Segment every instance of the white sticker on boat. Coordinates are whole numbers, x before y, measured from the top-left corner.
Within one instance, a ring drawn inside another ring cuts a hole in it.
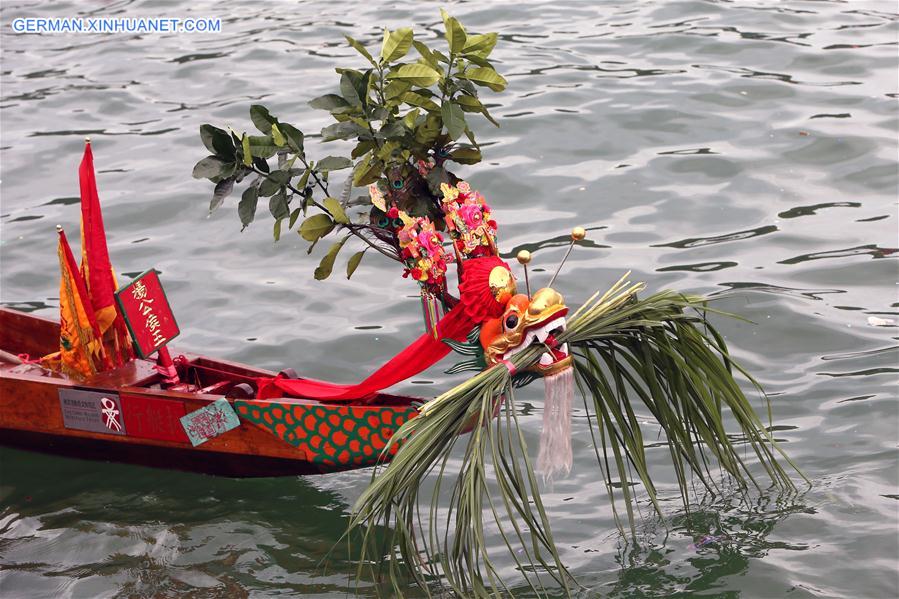
[[[60,406],[65,428],[117,435],[126,435],[125,427],[120,399],[117,393],[106,393],[65,388],[60,388],[59,392]]]

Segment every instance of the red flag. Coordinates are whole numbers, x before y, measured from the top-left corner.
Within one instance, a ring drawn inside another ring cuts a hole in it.
[[[82,161],[79,170],[82,217],[82,253],[81,270],[88,292],[88,297],[95,313],[104,344],[119,364],[133,357],[133,352],[124,322],[117,310],[114,296],[117,286],[109,257],[104,226],[95,177],[91,144],[87,140]]]

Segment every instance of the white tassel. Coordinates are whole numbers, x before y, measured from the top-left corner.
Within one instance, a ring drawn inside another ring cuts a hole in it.
[[[541,474],[545,481],[551,482],[556,474],[568,475],[572,465],[571,428],[571,417],[573,398],[573,369],[569,368],[559,373],[545,378],[545,400],[539,452],[537,462],[537,472]]]

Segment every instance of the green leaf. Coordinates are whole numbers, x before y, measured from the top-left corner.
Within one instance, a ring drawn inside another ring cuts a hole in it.
[[[246,228],[255,218],[255,213],[257,208],[258,198],[258,188],[254,185],[250,185],[243,193],[240,201],[238,205],[238,213],[242,226],[242,230]]]
[[[370,135],[370,131],[354,122],[348,121],[333,124],[325,127],[321,132],[323,141],[330,141],[357,138],[366,134]]]
[[[302,207],[298,207],[291,212],[289,220],[289,224],[288,228],[291,229],[293,228],[298,218],[302,211]]]
[[[269,204],[269,208],[270,212],[274,218],[280,220],[288,217],[290,213],[289,207],[286,194],[284,190],[282,190],[270,197]]]
[[[441,130],[441,119],[435,114],[428,114],[428,115],[424,123],[420,124],[415,131],[415,140],[424,145],[430,145],[435,141]]]
[[[287,141],[283,134],[281,132],[276,122],[271,125],[271,136],[275,145],[280,148],[286,145]]]
[[[449,66],[450,60],[449,62],[449,57],[448,57],[441,52],[437,50],[432,50],[433,55],[441,62],[445,63]]]
[[[480,113],[483,108],[483,105],[477,98],[463,94],[454,98],[454,101],[460,105],[465,112],[475,112]]]
[[[401,138],[405,135],[406,131],[403,121],[397,120],[398,121],[393,121],[384,125],[376,135],[376,139],[397,139]]]
[[[277,124],[277,119],[270,115],[269,111],[265,106],[256,104],[250,107],[250,117],[254,125],[260,131],[265,134],[267,134],[271,132],[272,125]]]
[[[339,252],[349,237],[347,236],[332,245],[327,252],[314,272],[314,278],[317,280],[323,280],[328,278],[332,271],[335,260]]]
[[[486,59],[479,56],[475,54],[466,54],[465,59],[470,63],[481,67],[494,68],[491,62]]]
[[[296,187],[299,189],[302,189],[306,187],[309,178],[311,174],[311,169],[307,167],[304,171]]]
[[[412,130],[415,128],[415,124],[419,116],[420,112],[420,108],[415,108],[409,111],[406,115],[403,116],[402,121],[404,125],[407,129]]]
[[[225,164],[222,160],[214,156],[207,156],[196,163],[193,169],[192,174],[193,177],[199,179],[205,178],[210,179],[218,176]]]
[[[282,185],[276,181],[266,177],[260,182],[258,189],[258,195],[264,197],[268,197],[273,195],[281,189]]]
[[[496,92],[503,91],[507,85],[507,81],[493,69],[488,67],[477,67],[466,71],[459,76],[474,82],[479,85],[485,86]]]
[[[427,63],[432,67],[436,69],[438,68],[438,60],[434,53],[423,43],[416,40],[412,42],[414,46],[418,52]]]
[[[460,362],[444,371],[447,374],[456,374],[460,372],[471,371],[482,371],[484,368],[484,364],[482,360],[478,359],[473,359]]]
[[[358,143],[351,153],[351,157],[354,159],[358,158],[363,155],[375,148],[377,146],[373,140],[366,140]]]
[[[337,224],[347,224],[350,222],[345,212],[338,199],[331,197],[326,197],[322,203]]]
[[[460,106],[448,100],[441,105],[441,115],[445,126],[452,140],[456,140],[463,134],[467,125],[464,118],[464,114]]]
[[[348,281],[356,270],[361,262],[364,255],[368,248],[362,250],[353,254],[347,263],[346,274]]]
[[[316,162],[315,169],[321,171],[334,171],[352,167],[353,163],[351,160],[344,157],[328,156]]]
[[[468,95],[476,97],[478,96],[478,92],[477,88],[474,83],[465,79],[458,78],[453,82],[455,87],[459,88],[455,91],[461,91]]]
[[[271,135],[263,136],[246,136],[248,142],[250,153],[254,158],[261,158],[266,159],[275,155],[279,148],[275,144]],[[244,143],[242,139],[242,144]]]
[[[404,94],[402,97],[403,102],[412,106],[420,107],[430,111],[436,111],[440,109],[439,105],[429,98],[419,93],[410,91]]]
[[[351,76],[348,72],[344,72],[341,76],[340,83],[340,89],[341,95],[351,106],[362,107],[362,100],[357,90],[352,81]]]
[[[275,170],[268,175],[267,178],[282,186],[287,184],[291,178],[291,173],[287,171],[281,170]]]
[[[366,186],[377,181],[383,172],[383,162],[376,159],[373,161],[370,153],[368,156],[355,165],[353,176],[353,184],[358,187]]]
[[[406,64],[387,75],[388,79],[397,79],[409,82],[422,87],[428,87],[435,84],[441,77],[440,73],[431,67],[423,64]]]
[[[369,84],[372,72],[371,68],[364,73],[351,69],[340,69],[341,74],[340,85],[340,90],[343,97],[350,105],[361,108],[367,105]]]
[[[484,351],[479,343],[462,343],[449,338],[445,338],[440,340],[449,346],[454,351],[462,355],[473,356],[483,355]]]
[[[377,66],[375,61],[371,55],[368,51],[360,42],[349,36],[345,35],[347,42],[370,62],[373,66]]]
[[[476,164],[482,160],[481,152],[477,149],[472,147],[461,147],[450,152],[449,157],[454,161],[461,164]]]
[[[299,235],[304,239],[308,241],[313,242],[326,235],[334,229],[335,223],[329,215],[325,214],[316,214],[304,220],[299,229]]]
[[[344,109],[349,107],[351,105],[342,97],[335,94],[325,94],[310,101],[308,104],[312,108],[332,111],[336,109]]]
[[[232,192],[235,181],[235,177],[231,176],[218,182],[215,186],[213,196],[210,202],[209,209],[210,214],[220,207],[227,196]]]
[[[485,34],[473,35],[469,35],[462,51],[466,55],[472,54],[482,58],[486,58],[491,53],[497,42],[498,35],[494,32]]]
[[[445,28],[445,36],[449,46],[449,52],[452,54],[457,54],[461,52],[466,44],[466,34],[464,29],[460,22],[455,18],[450,16],[445,10],[441,9],[441,14]]]
[[[273,237],[275,242],[280,241],[282,219],[278,219],[274,222],[273,229]]]
[[[211,153],[228,162],[232,161],[236,155],[235,147],[230,135],[223,130],[208,124],[205,124],[200,127],[200,134],[202,142]]]
[[[243,155],[243,164],[246,166],[252,166],[252,152],[250,146],[249,138],[245,132],[242,136],[241,140]]]
[[[488,111],[486,107],[475,97],[463,94],[456,97],[455,100],[462,108],[466,112],[475,112],[480,113],[493,124],[499,128],[499,125]]]
[[[400,28],[392,32],[388,31],[385,27],[380,56],[382,63],[389,63],[399,59],[406,55],[411,47],[413,40],[413,30],[410,28]]]
[[[397,79],[393,79],[385,86],[384,93],[386,100],[393,100],[400,97],[413,86],[410,82]]]
[[[289,123],[279,123],[279,129],[286,137],[288,146],[295,152],[300,155],[304,155],[304,133]]]
[[[266,159],[258,156],[253,156],[253,164],[255,168],[265,173],[270,173],[270,168]]]

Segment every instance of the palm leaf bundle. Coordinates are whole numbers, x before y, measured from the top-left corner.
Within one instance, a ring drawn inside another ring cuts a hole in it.
[[[447,583],[459,596],[492,596],[508,591],[498,563],[487,547],[485,518],[499,534],[520,575],[537,594],[549,586],[567,589],[576,584],[559,557],[526,443],[518,425],[513,376],[508,368],[499,365],[482,372],[424,405],[419,416],[405,423],[389,442],[401,446],[388,466],[376,469],[370,485],[356,503],[349,529],[362,529],[358,574],[388,582],[398,595],[410,576],[426,593]],[[778,459],[778,455],[795,468],[777,446],[733,376],[736,372],[760,390],[757,383],[730,358],[723,338],[707,320],[707,298],[664,291],[642,299],[636,297],[644,285],[627,283],[627,274],[605,293],[592,296],[568,321],[568,328],[557,340],[572,348],[576,384],[584,400],[598,461],[613,508],[619,488],[631,531],[635,533],[632,484],[639,481],[657,513],[661,512],[646,457],[643,434],[634,403],[643,403],[665,435],[684,507],[689,508],[690,487],[696,481],[713,494],[719,489],[713,473],[723,471],[741,488],[760,485],[738,448],[750,448],[769,479],[776,485],[792,488],[792,481]],[[535,363],[547,348],[541,345],[528,348],[510,359],[518,372]],[[457,443],[465,447],[458,473],[447,469]],[[737,436],[728,433],[723,419],[727,412],[740,429]],[[422,483],[432,476],[430,494],[422,492]]]

